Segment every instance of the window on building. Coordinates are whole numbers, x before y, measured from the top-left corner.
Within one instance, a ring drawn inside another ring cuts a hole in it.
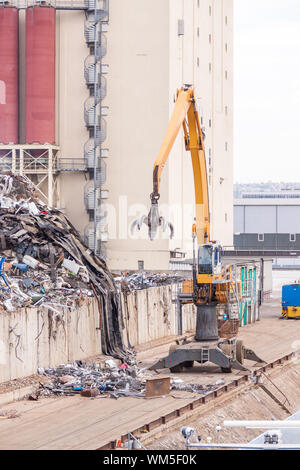
[[[258,241],[260,242],[264,242],[264,234],[258,234]]]
[[[209,16],[213,15],[212,14],[212,7],[210,4],[209,9]]]
[[[228,106],[225,106],[225,115],[228,115]]]
[[[201,28],[197,27],[197,35],[199,38],[200,34],[200,29]]]
[[[211,129],[212,125],[212,121],[213,120],[209,119],[209,126]]]
[[[228,16],[225,16],[225,25],[228,25]]]
[[[212,70],[212,65],[213,64],[209,63],[209,70],[210,74]]]
[[[228,72],[226,69],[225,74],[225,78],[227,81],[228,77]]]
[[[228,50],[228,45],[226,41],[225,46],[225,51],[227,54]]]
[[[138,270],[144,270],[144,260],[138,260]]]
[[[289,236],[290,242],[296,242],[296,234],[290,234]]]
[[[227,214],[226,212],[225,214],[225,221],[226,223],[228,219]]]
[[[183,36],[184,34],[184,21],[183,19],[179,19],[178,22],[178,36]]]
[[[209,34],[209,44],[213,43],[212,42],[212,36],[213,35]]]
[[[197,65],[199,68],[200,64],[200,60],[198,56],[197,58]]]
[[[225,142],[225,150],[227,153],[228,149],[228,142]]]

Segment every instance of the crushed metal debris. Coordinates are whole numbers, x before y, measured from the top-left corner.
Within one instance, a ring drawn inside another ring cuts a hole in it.
[[[159,380],[159,377],[145,368],[140,368],[135,364],[130,365],[126,363],[122,363],[119,367],[114,360],[106,360],[104,367],[97,363],[85,363],[81,361],[74,361],[76,363],[64,364],[54,368],[43,369],[43,368],[38,369],[39,374],[50,380],[48,382],[44,380],[40,385],[38,396],[71,395],[80,394],[85,397],[98,398],[108,397],[116,399],[127,396],[142,398],[147,398],[146,387],[148,381]],[[183,391],[200,394],[206,394],[219,388],[219,384],[208,384],[204,385],[196,384],[184,383],[182,379],[175,377],[170,377],[170,391]],[[193,396],[187,397],[184,398],[193,398]]]
[[[200,394],[206,394],[219,388],[221,386],[218,384],[197,384],[185,383],[180,379],[174,379],[171,385],[171,390],[177,390]]]
[[[130,365],[123,362],[119,368],[114,360],[106,360],[104,367],[97,363],[84,363],[80,360],[73,363],[59,366],[55,368],[43,369],[38,370],[39,374],[43,375],[49,378],[49,383],[40,383],[39,396],[64,395],[71,395],[78,394],[89,397],[105,396],[117,399],[117,398],[126,396],[145,397],[145,392],[146,380],[153,376],[145,369],[140,369],[134,364]]]
[[[127,361],[132,354],[123,344],[121,333],[122,320],[119,293],[113,278],[103,259],[94,255],[84,244],[78,232],[63,213],[56,209],[50,208],[36,197],[33,183],[27,177],[10,174],[0,174],[0,311],[12,312],[22,307],[34,307],[45,309],[53,314],[57,320],[64,318],[64,308],[72,309],[82,305],[87,298],[96,296],[102,321],[102,353]]]
[[[125,275],[117,277],[115,277],[115,282],[121,285],[122,289],[128,291],[145,289],[151,287],[155,287],[173,284],[181,282],[185,279],[177,273],[160,273],[142,272],[140,273],[134,273],[129,275]]]

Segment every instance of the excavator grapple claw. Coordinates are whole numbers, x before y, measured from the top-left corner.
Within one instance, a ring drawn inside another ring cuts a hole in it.
[[[157,234],[159,226],[160,228],[161,226],[164,233],[168,228],[170,231],[170,238],[173,238],[174,232],[173,225],[169,222],[163,217],[159,215],[158,205],[157,201],[151,201],[151,205],[150,210],[147,216],[145,215],[134,221],[131,225],[131,233],[133,233],[136,227],[139,231],[144,223],[148,228],[148,235],[150,240],[154,240]]]

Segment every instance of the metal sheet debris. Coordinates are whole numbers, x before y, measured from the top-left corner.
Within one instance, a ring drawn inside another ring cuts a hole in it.
[[[153,397],[157,396],[168,395],[170,391],[170,377],[153,377],[155,378],[147,379],[146,382],[146,397]]]
[[[221,385],[213,384],[198,384],[194,383],[194,384],[190,383],[186,383],[175,381],[171,382],[171,390],[177,390],[200,394],[206,394],[212,391],[217,390],[220,386]]]
[[[185,279],[177,273],[159,273],[143,272],[139,272],[141,273],[136,273],[115,277],[115,282],[121,285],[122,289],[127,291],[145,289],[147,288],[168,285],[182,282]]]
[[[219,383],[202,385],[193,383],[184,383],[182,379],[165,375],[159,376],[145,368],[141,368],[136,365],[129,365],[125,362],[118,366],[115,361],[110,359],[105,361],[105,366],[95,362],[90,362],[76,361],[75,363],[63,364],[55,368],[43,369],[39,369],[39,374],[44,378],[40,383],[39,396],[70,395],[80,394],[85,397],[96,398],[94,399],[107,397],[115,399],[122,397],[153,398],[169,395],[170,391],[184,391],[204,395],[219,388]],[[189,397],[184,398],[193,398],[193,394]]]
[[[112,275],[108,269],[104,260],[92,253],[84,244],[79,234],[64,214],[55,208],[50,208],[36,197],[34,184],[26,177],[9,173],[0,175],[0,311],[12,312],[23,307],[36,307],[46,309],[54,314],[63,316],[64,308],[71,309],[81,305],[85,298],[97,296],[102,327],[101,340],[103,353],[129,362],[133,354],[124,346],[121,334],[122,317],[119,293]]]
[[[117,398],[126,396],[145,397],[146,381],[153,376],[145,369],[141,369],[134,365],[129,366],[127,363],[123,363],[119,366],[112,360],[107,360],[104,368],[97,363],[84,363],[80,360],[70,364],[61,365],[56,368],[40,369],[39,373],[50,380],[47,382],[41,383],[39,393],[41,396],[82,394],[82,396],[95,398],[99,395],[117,399]]]

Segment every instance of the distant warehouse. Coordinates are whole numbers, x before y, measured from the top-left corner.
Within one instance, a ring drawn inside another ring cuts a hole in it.
[[[300,260],[295,252],[300,250],[300,191],[280,191],[276,192],[254,192],[242,194],[241,198],[234,201],[234,248],[240,250],[249,250],[280,251],[289,250],[290,256],[285,258],[283,257],[278,258],[274,256],[274,267],[296,268],[300,266]]]

